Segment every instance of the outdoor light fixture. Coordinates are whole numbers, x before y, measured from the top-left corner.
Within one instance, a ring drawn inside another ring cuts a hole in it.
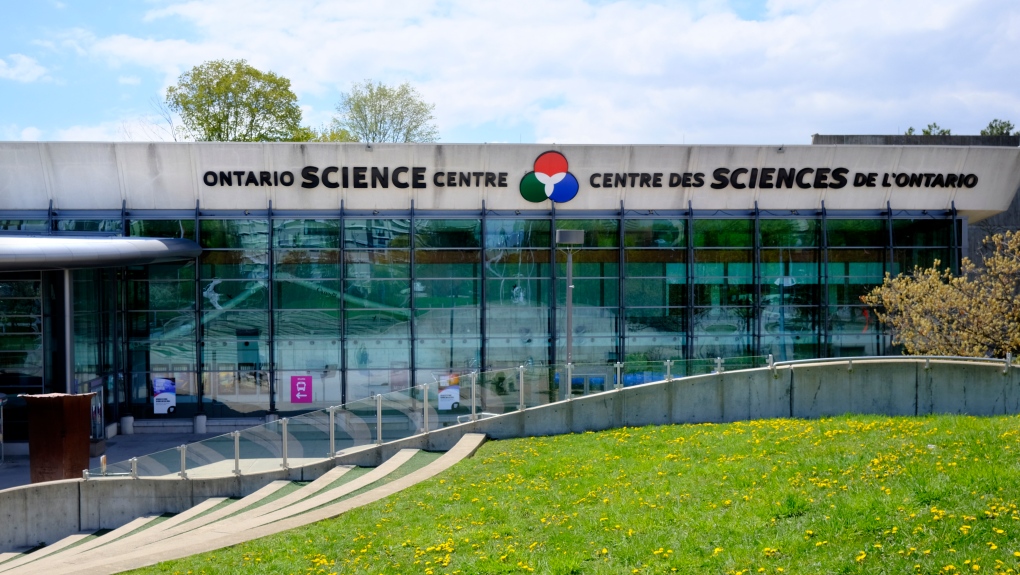
[[[565,398],[570,400],[572,380],[572,352],[573,336],[572,313],[573,280],[572,257],[572,252],[584,243],[584,230],[568,230],[558,229],[555,238],[557,249],[563,249],[567,253],[566,272],[567,295],[566,300],[566,353],[567,373],[565,389]]]

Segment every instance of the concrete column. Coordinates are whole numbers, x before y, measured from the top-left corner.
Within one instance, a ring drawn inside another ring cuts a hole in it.
[[[134,422],[134,417],[129,415],[127,416],[122,416],[120,419],[120,433],[124,435],[130,435],[134,434],[134,430],[133,426]]]
[[[193,432],[196,434],[203,434],[207,433],[207,416],[203,414],[199,414],[194,417],[194,428]]]

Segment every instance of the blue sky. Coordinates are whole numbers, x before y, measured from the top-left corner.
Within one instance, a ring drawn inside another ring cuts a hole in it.
[[[341,93],[367,78],[395,84],[408,80],[434,105],[442,142],[648,143],[652,144],[809,143],[811,133],[896,133],[934,121],[958,134],[976,133],[994,117],[1020,122],[1020,5],[1014,0],[747,0],[638,1],[524,0],[501,2],[470,0],[317,1],[234,0],[98,2],[0,0],[0,140],[166,140],[153,106],[182,72],[208,59],[245,57],[251,65],[289,77],[309,125],[327,124]]]

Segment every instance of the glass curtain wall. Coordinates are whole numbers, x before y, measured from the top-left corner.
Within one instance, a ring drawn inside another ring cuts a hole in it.
[[[624,223],[625,347],[625,361],[658,361],[681,358],[686,355],[689,285],[688,280],[688,242],[687,221],[678,219],[626,219]]]
[[[584,230],[584,242],[573,254],[573,277],[574,281],[573,300],[573,363],[604,363],[617,361],[619,357],[620,259],[620,231],[618,219],[563,219],[557,221],[557,229]],[[567,294],[566,273],[566,251],[557,248],[556,356],[558,362],[566,362],[566,319],[565,310]]]
[[[346,401],[352,401],[407,386],[410,381],[412,300],[410,218],[373,219],[345,218],[343,231],[344,287],[343,333],[344,337]]]
[[[486,219],[484,269],[486,287],[485,309],[486,317],[486,367],[506,367],[543,365],[548,363],[550,347],[550,301],[551,279],[550,254],[552,225],[550,220]]]
[[[801,216],[782,214],[645,215],[632,213],[602,218],[499,217],[330,215],[186,216],[176,219],[54,219],[52,233],[84,233],[196,239],[204,249],[199,261],[74,272],[76,378],[80,381],[100,380],[124,413],[152,417],[153,380],[170,378],[177,386],[177,417],[203,412],[214,417],[300,411],[347,402],[425,382],[446,382],[475,370],[565,361],[566,252],[553,246],[554,228],[584,230],[585,242],[574,251],[574,362],[580,364],[774,354],[776,360],[888,353],[890,337],[858,298],[882,282],[884,273],[910,272],[915,265],[958,265],[952,250],[963,233],[950,220],[911,214]],[[2,275],[0,288],[0,383],[8,391],[63,390],[63,373],[46,367],[60,362],[62,351],[62,274],[49,272]]]

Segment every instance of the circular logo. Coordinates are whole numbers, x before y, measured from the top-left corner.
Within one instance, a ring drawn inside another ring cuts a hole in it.
[[[568,170],[568,163],[565,157],[560,152],[551,151],[541,154],[534,163],[534,171],[527,173],[522,179],[520,185],[521,195],[528,201],[537,203],[549,200],[558,203],[566,202],[574,198],[578,192],[579,186],[577,179]]]

